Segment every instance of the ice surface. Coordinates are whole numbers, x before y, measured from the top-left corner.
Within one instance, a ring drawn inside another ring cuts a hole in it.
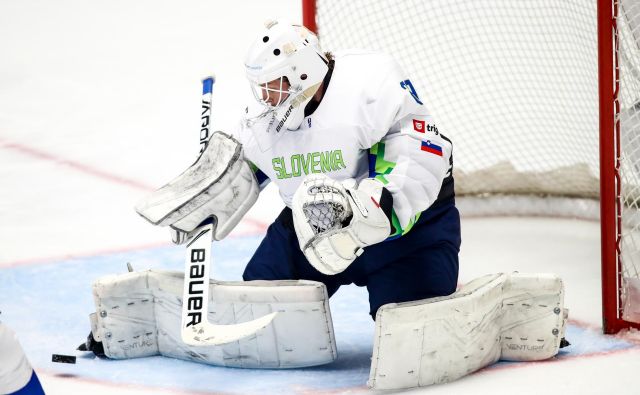
[[[167,231],[153,227],[134,214],[133,205],[148,192],[173,178],[193,162],[198,151],[201,88],[200,78],[213,72],[218,76],[213,95],[213,129],[227,130],[235,123],[250,92],[242,74],[243,52],[265,18],[279,16],[300,22],[300,4],[297,0],[193,1],[134,1],[0,1],[0,255],[0,318],[17,333],[48,394],[298,393],[303,394],[366,392],[373,328],[365,290],[352,286],[342,288],[331,300],[339,357],[335,363],[322,367],[281,371],[217,368],[161,357],[124,361],[109,361],[83,357],[75,365],[51,364],[51,353],[70,354],[89,332],[88,314],[93,310],[90,285],[97,276],[125,271],[127,261],[137,268],[182,268],[183,248],[170,245]],[[637,332],[614,337],[600,335],[599,228],[596,222],[541,218],[463,219],[463,244],[461,254],[461,281],[497,271],[556,272],[565,279],[566,301],[572,320],[567,334],[572,345],[551,362],[499,364],[451,384],[408,392],[434,394],[567,394],[638,393],[637,373],[640,368],[640,343]],[[282,206],[273,187],[269,187],[231,237],[213,245],[213,277],[225,280],[238,279],[245,263]]]

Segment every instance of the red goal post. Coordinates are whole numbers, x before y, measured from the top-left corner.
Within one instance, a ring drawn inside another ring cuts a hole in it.
[[[481,214],[544,215],[600,219],[601,229],[603,330],[613,334],[624,328],[640,327],[640,0],[540,0],[532,1],[462,0],[454,2],[437,1],[303,0],[303,24],[318,33],[323,49],[333,51],[345,48],[362,48],[380,50],[394,55],[413,78],[419,92],[429,92],[427,99],[431,112],[456,143],[456,194],[461,197],[461,211]]]

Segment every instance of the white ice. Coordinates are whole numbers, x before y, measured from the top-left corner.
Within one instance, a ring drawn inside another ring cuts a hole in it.
[[[179,1],[0,0],[0,268],[0,284],[9,284],[18,270],[50,288],[53,294],[91,304],[88,284],[64,290],[61,282],[47,282],[52,263],[73,260],[91,265],[116,259],[123,268],[129,252],[144,256],[144,251],[162,248],[170,251],[166,230],[153,228],[134,213],[133,206],[146,193],[177,175],[192,162],[199,147],[200,78],[215,72],[213,115],[215,129],[227,130],[237,120],[250,89],[243,78],[243,53],[259,26],[269,16],[301,21],[301,9],[299,0]],[[449,384],[414,391],[418,393],[495,394],[639,394],[636,375],[640,368],[640,336],[601,337],[599,269],[599,226],[596,222],[543,218],[464,219],[460,282],[464,282],[483,274],[502,271],[555,272],[565,278],[567,303],[577,337],[567,356],[550,362],[502,365]],[[91,360],[96,376],[75,374],[73,365],[63,372],[29,344],[42,341],[33,337],[35,316],[19,322],[13,312],[57,305],[55,300],[19,299],[26,304],[20,307],[0,287],[0,319],[10,324],[23,342],[48,394],[188,394],[188,387],[160,386],[153,380],[143,383],[128,381],[126,373]],[[256,239],[282,207],[274,187],[269,187],[226,245]],[[340,291],[332,303],[337,338],[356,320],[366,320],[366,294],[352,287]],[[309,386],[304,377],[312,379],[313,371],[276,377],[293,393],[323,393],[327,388]],[[51,342],[77,344],[84,339],[56,331],[59,323],[52,321],[44,335]],[[347,294],[363,298],[363,311],[351,311],[340,305]],[[330,389],[332,393],[367,393],[364,380],[356,385]],[[258,375],[254,390],[271,393],[263,375]],[[88,330],[87,311],[77,317],[79,328]],[[153,267],[153,255],[141,262],[142,267]],[[617,341],[630,345],[621,349],[609,346]],[[225,391],[233,392],[233,382],[224,384]],[[65,277],[73,285],[73,271]],[[105,379],[98,378],[104,365]]]

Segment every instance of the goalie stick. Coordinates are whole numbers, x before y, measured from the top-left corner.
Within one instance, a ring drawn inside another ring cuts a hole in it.
[[[208,220],[192,232],[194,236],[188,243],[186,248],[185,273],[181,322],[181,338],[188,345],[218,345],[228,343],[252,335],[269,324],[277,313],[275,312],[245,323],[226,325],[219,325],[210,323],[207,318],[208,311],[210,268],[212,259],[211,254],[211,248],[216,221]],[[203,90],[200,138],[200,156],[208,145],[210,134],[210,125],[212,88],[215,81],[215,77],[211,76],[202,80],[202,86]]]

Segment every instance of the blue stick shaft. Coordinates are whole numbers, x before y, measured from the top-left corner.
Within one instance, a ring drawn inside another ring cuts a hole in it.
[[[200,140],[200,154],[202,154],[206,148],[210,137],[211,106],[212,100],[212,90],[215,79],[213,75],[202,79],[202,106],[201,117]]]

